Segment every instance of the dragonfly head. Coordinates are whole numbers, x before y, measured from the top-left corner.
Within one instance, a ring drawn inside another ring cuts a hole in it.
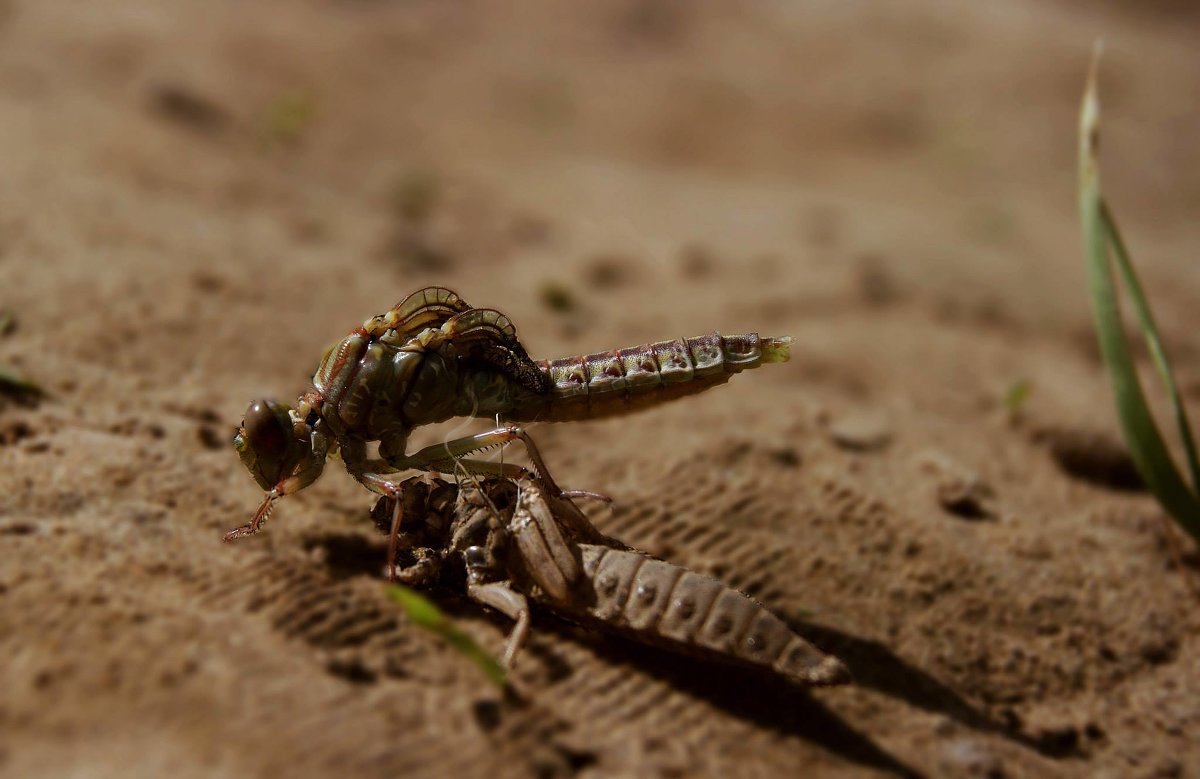
[[[278,495],[290,494],[312,483],[320,474],[324,464],[327,446],[323,434],[287,404],[272,400],[256,400],[249,405],[233,442],[243,465],[263,489]]]

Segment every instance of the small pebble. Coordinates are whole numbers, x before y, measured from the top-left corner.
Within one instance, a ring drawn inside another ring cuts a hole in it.
[[[887,419],[881,414],[870,412],[860,413],[850,413],[835,419],[830,426],[830,433],[834,442],[842,448],[857,451],[874,451],[888,444],[892,435]]]

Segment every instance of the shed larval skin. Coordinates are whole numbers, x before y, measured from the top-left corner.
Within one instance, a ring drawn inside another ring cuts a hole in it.
[[[406,561],[394,577],[408,584],[427,585],[440,581],[466,586],[467,597],[503,613],[515,622],[502,661],[510,668],[530,633],[530,601],[584,626],[689,655],[770,672],[802,686],[836,685],[849,681],[849,671],[841,661],[820,651],[759,602],[719,581],[643,553],[599,532],[569,497],[554,495],[537,475],[527,473],[515,480],[501,477],[467,478],[456,484],[437,479],[411,478],[401,484],[404,512],[396,512],[393,499],[381,498],[372,513],[378,527],[397,535],[395,516],[404,515],[397,536]]]
[[[430,287],[414,292],[387,312],[367,320],[326,353],[308,389],[292,407],[271,399],[251,402],[233,442],[244,465],[267,494],[250,522],[226,534],[227,541],[258,532],[279,498],[307,487],[321,475],[327,456],[338,450],[348,472],[368,489],[394,499],[398,494],[397,474],[412,470],[455,472],[516,477],[524,471],[516,465],[473,459],[470,455],[517,440],[530,441],[522,427],[507,424],[485,433],[456,439],[408,453],[407,440],[413,428],[458,417],[474,417],[519,422],[584,420],[619,415],[659,404],[722,384],[738,372],[788,360],[791,338],[760,338],[757,334],[721,335],[717,333],[547,361],[533,361],[523,348],[509,319],[497,310],[473,308],[448,288]],[[369,458],[366,444],[379,441],[379,458]],[[543,468],[539,468],[546,486],[557,489]]]

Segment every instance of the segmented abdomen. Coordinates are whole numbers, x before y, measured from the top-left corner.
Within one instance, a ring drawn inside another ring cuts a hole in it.
[[[568,616],[585,616],[640,640],[742,664],[768,668],[808,685],[837,684],[848,680],[848,672],[842,662],[825,654],[799,636],[760,603],[714,579],[636,552],[589,544],[580,544],[583,572],[574,597],[565,601],[550,600],[548,604]],[[582,595],[592,605],[585,607],[572,606]]]
[[[508,416],[516,421],[536,420],[563,421],[613,415],[635,410],[678,397],[693,394],[723,383],[732,375],[765,363],[786,362],[790,355],[790,338],[761,338],[755,333],[727,336],[713,333],[708,335],[659,342],[636,347],[538,362],[538,366],[548,374],[553,388],[549,402],[541,406],[516,410]]]

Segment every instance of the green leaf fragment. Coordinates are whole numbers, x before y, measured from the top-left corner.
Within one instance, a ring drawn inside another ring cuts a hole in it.
[[[1190,427],[1145,296],[1115,222],[1102,197],[1097,152],[1099,137],[1099,102],[1095,78],[1100,53],[1097,46],[1081,109],[1079,132],[1079,206],[1092,305],[1101,351],[1111,382],[1123,435],[1137,470],[1161,505],[1188,532],[1200,542],[1200,502],[1178,471],[1147,404],[1125,337],[1109,252],[1110,246],[1132,301],[1139,326],[1170,401],[1184,447],[1194,488],[1200,484],[1200,474]]]
[[[1106,202],[1101,200],[1102,216],[1107,238],[1117,260],[1117,266],[1128,289],[1141,330],[1157,372],[1167,392],[1175,421],[1181,437],[1192,483],[1192,493],[1200,492],[1200,466],[1187,412],[1170,367],[1156,324],[1122,237]]]
[[[317,115],[317,101],[314,94],[307,90],[296,90],[281,96],[271,103],[265,111],[260,123],[259,133],[260,141],[266,145],[284,144],[289,145],[297,143],[309,129]]]
[[[1010,384],[1005,393],[1004,400],[1004,405],[1010,414],[1017,414],[1023,409],[1029,398],[1032,392],[1032,383],[1027,379],[1018,379]]]
[[[402,606],[414,623],[435,633],[482,669],[491,682],[502,687],[506,684],[506,672],[499,662],[484,650],[466,633],[457,627],[430,601],[409,587],[396,584],[389,587],[387,591],[388,597]]]
[[[0,367],[0,393],[23,399],[42,398],[48,394],[43,387],[8,370]]]

